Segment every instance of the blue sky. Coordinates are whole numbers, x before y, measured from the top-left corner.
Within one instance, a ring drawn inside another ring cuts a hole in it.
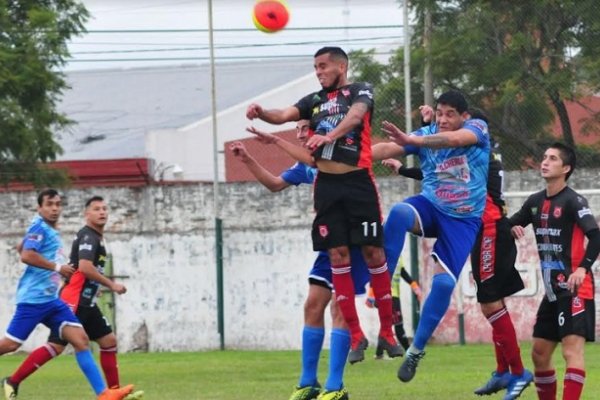
[[[333,44],[348,49],[371,48],[402,42],[402,5],[396,0],[289,0],[290,21],[286,29],[274,34],[266,34],[255,29],[251,17],[254,0],[213,0],[213,18],[216,61],[241,61],[249,59],[267,59],[281,57],[309,57],[320,47]],[[203,63],[208,61],[209,54],[208,25],[208,0],[83,0],[92,16],[86,27],[90,32],[82,37],[74,39],[70,46],[74,61],[68,64],[67,70],[144,67],[171,64]]]

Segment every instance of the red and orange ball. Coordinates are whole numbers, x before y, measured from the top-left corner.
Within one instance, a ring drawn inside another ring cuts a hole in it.
[[[290,14],[286,2],[282,0],[257,0],[252,13],[253,21],[257,29],[263,32],[269,33],[273,33],[283,29],[288,23]]]

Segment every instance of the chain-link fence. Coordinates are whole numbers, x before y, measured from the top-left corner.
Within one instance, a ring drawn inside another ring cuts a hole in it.
[[[544,149],[553,141],[561,141],[575,148],[578,156],[577,168],[600,168],[600,48],[597,44],[600,39],[600,4],[592,0],[574,2],[556,1],[519,2],[455,1],[451,2],[416,0],[411,2],[410,84],[413,128],[418,128],[421,123],[418,108],[427,97],[432,99],[448,89],[463,91],[470,105],[483,111],[489,120],[490,132],[503,157],[505,170],[537,170]],[[401,44],[388,57],[380,50],[350,52],[351,80],[369,82],[375,86],[375,109],[372,123],[374,140],[386,140],[380,129],[382,120],[390,120],[402,128],[406,127],[405,98],[404,50]],[[379,176],[389,174],[390,170],[377,164],[374,169]]]

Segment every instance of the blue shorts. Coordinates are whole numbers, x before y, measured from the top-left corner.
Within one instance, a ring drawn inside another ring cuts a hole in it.
[[[366,293],[366,285],[370,279],[370,275],[362,254],[360,247],[351,247],[351,273],[353,280],[356,295],[362,295]],[[331,266],[328,254],[326,251],[320,251],[309,274],[309,282],[333,289]]]
[[[403,200],[415,209],[424,237],[431,238],[437,238],[432,251],[432,255],[446,271],[447,271],[457,280],[468,258],[477,237],[481,224],[481,217],[463,218],[458,218],[450,216],[441,212],[427,199],[421,195],[417,195]]]
[[[46,303],[35,304],[31,303],[22,303],[18,304],[14,315],[6,331],[6,337],[18,343],[23,343],[33,331],[40,322],[50,329],[52,335],[57,335],[62,338],[62,329],[65,325],[76,326],[82,326],[77,318],[66,304],[61,299],[56,299]]]

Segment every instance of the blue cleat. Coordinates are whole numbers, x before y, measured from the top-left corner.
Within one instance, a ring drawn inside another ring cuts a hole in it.
[[[491,378],[482,386],[473,392],[477,395],[490,395],[495,393],[508,387],[511,380],[512,375],[508,371],[501,373],[495,371],[491,373]]]
[[[513,400],[518,398],[529,385],[533,382],[534,378],[533,374],[529,371],[525,369],[521,375],[511,375],[511,379],[509,384],[507,388],[507,392],[503,399],[504,400]]]

